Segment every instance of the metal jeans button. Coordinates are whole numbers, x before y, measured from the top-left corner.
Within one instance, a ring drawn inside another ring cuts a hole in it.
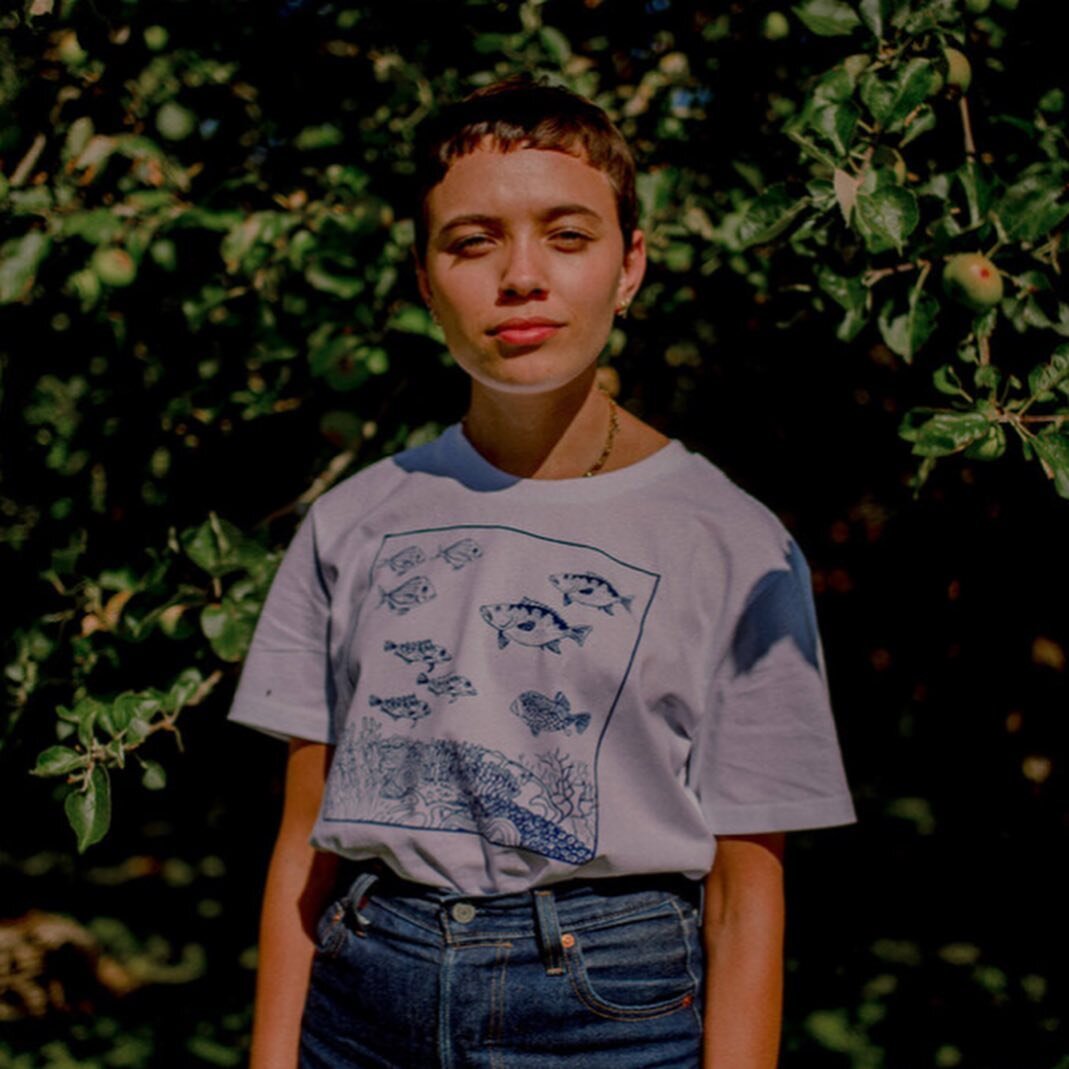
[[[471,903],[461,901],[454,904],[451,910],[451,915],[456,922],[463,924],[468,924],[476,917],[476,909]]]

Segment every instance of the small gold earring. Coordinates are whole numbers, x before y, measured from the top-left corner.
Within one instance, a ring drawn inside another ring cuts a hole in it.
[[[630,299],[626,299],[616,306],[615,314],[621,318],[626,318],[630,303]]]

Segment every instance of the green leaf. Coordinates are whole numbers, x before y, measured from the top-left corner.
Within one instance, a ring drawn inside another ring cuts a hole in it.
[[[262,561],[266,553],[262,546],[245,538],[240,530],[234,525],[212,513],[209,519],[197,528],[184,530],[180,539],[183,550],[196,565],[213,577],[217,578],[237,570],[254,567]]]
[[[344,134],[338,126],[328,123],[322,125],[305,127],[295,136],[294,145],[299,151],[308,151],[332,147],[344,142]]]
[[[571,57],[572,53],[571,47],[567,37],[558,29],[544,25],[539,31],[539,38],[548,56],[559,66],[563,67]]]
[[[964,388],[963,384],[955,369],[949,365],[943,365],[936,369],[933,375],[933,382],[937,390],[946,395],[959,397],[971,402],[973,398]]]
[[[169,712],[174,712],[189,703],[204,682],[203,676],[197,668],[187,668],[181,672],[171,687],[165,699],[165,704]]]
[[[780,183],[770,187],[747,206],[738,229],[738,239],[742,248],[768,242],[788,228],[801,212],[809,206],[809,197],[795,199],[789,195],[784,184]]]
[[[31,230],[20,237],[7,240],[0,248],[0,305],[13,303],[24,299],[30,292],[39,266],[48,253],[51,243],[47,235],[40,230]]]
[[[1028,386],[1033,397],[1038,400],[1050,400],[1054,390],[1058,389],[1069,395],[1069,345],[1062,345],[1056,349],[1048,363],[1033,370],[1028,376]]]
[[[870,71],[862,77],[860,85],[861,98],[877,123],[886,130],[894,130],[937,89],[939,76],[936,67],[931,61],[914,57],[891,78],[886,79],[877,71]]]
[[[916,227],[919,221],[919,211],[916,198],[911,192],[895,185],[877,189],[870,193],[859,192],[855,206],[854,225],[863,238],[870,252],[876,253],[895,248],[901,252],[905,240]]]
[[[840,104],[829,104],[816,109],[811,124],[830,141],[840,156],[846,156],[853,141],[860,114],[859,109],[850,101]]]
[[[229,662],[239,662],[245,655],[251,640],[259,610],[259,604],[232,600],[228,596],[220,603],[206,606],[202,611],[200,619],[202,631],[209,641],[215,653],[223,660]]]
[[[864,327],[868,320],[870,310],[871,290],[864,284],[859,276],[848,277],[840,276],[827,268],[823,268],[818,277],[818,282],[822,290],[841,306],[846,313],[836,332],[839,339],[846,342],[852,341]]]
[[[1061,200],[1065,192],[1067,168],[1063,165],[1037,168],[1006,190],[993,208],[1010,240],[1034,241],[1044,237],[1069,216],[1069,204]]]
[[[975,411],[960,412],[947,410],[913,409],[905,417],[899,431],[901,437],[913,443],[912,454],[926,457],[940,457],[954,454],[987,437],[992,422],[984,415]]]
[[[1069,499],[1069,437],[1053,429],[1033,438],[1031,443],[1040,459],[1047,474],[1053,479],[1058,496]]]
[[[859,7],[861,20],[874,36],[882,39],[885,24],[889,11],[889,0],[861,0]]]
[[[806,1],[793,7],[793,11],[804,24],[815,34],[822,36],[845,36],[850,34],[861,25],[861,19],[851,6],[841,0],[804,0]]]
[[[421,305],[411,304],[405,304],[389,318],[386,329],[434,338],[439,338],[441,334],[428,310]]]
[[[63,805],[69,822],[76,835],[78,852],[83,853],[89,846],[103,838],[110,826],[111,814],[110,784],[107,771],[98,764],[93,770],[83,790],[75,790],[68,794]]]
[[[103,729],[113,736],[123,733],[137,720],[148,721],[160,707],[159,699],[150,694],[135,692],[123,692],[111,704],[102,706],[98,721]]]
[[[65,746],[56,746],[50,747],[38,755],[37,761],[31,773],[32,775],[45,777],[65,775],[77,769],[85,767],[88,761],[88,756]]]
[[[328,269],[321,260],[309,264],[304,273],[306,280],[310,286],[318,291],[328,293],[346,300],[351,300],[359,295],[366,287],[365,281],[361,278],[356,276],[339,274]]]
[[[933,332],[940,307],[938,301],[930,295],[922,292],[911,298],[907,312],[893,317],[893,301],[888,301],[883,307],[878,318],[878,325],[885,344],[909,363]]]

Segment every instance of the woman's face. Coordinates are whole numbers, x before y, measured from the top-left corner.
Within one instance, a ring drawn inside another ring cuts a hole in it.
[[[644,239],[639,230],[625,255],[614,193],[606,176],[580,159],[559,151],[524,149],[502,152],[486,145],[458,159],[427,198],[429,245],[419,272],[422,293],[439,320],[452,355],[471,377],[489,388],[509,392],[538,393],[562,387],[591,366],[606,342],[617,306],[630,300],[639,285],[645,268]]]

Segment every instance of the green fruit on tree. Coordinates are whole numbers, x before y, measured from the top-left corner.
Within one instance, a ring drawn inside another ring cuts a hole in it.
[[[962,253],[949,257],[943,272],[943,285],[949,295],[973,311],[983,312],[999,303],[1003,296],[1004,288],[1001,274],[992,262],[980,253]]]
[[[764,20],[762,30],[764,36],[769,40],[780,40],[786,38],[790,32],[790,23],[782,11],[775,10],[768,13]]]
[[[146,46],[152,51],[160,51],[166,47],[169,39],[169,35],[167,29],[160,25],[153,25],[148,27],[143,31],[143,35]]]
[[[130,285],[136,277],[137,269],[135,261],[125,250],[112,247],[99,247],[94,251],[90,264],[95,275],[104,283],[113,287],[122,287]]]
[[[955,48],[946,48],[943,53],[947,63],[947,86],[958,89],[962,94],[967,93],[971,84],[972,76],[971,64],[965,54]]]
[[[172,101],[163,104],[158,111],[156,117],[156,126],[161,135],[169,140],[177,141],[185,139],[192,133],[196,125],[196,116],[188,109]]]

